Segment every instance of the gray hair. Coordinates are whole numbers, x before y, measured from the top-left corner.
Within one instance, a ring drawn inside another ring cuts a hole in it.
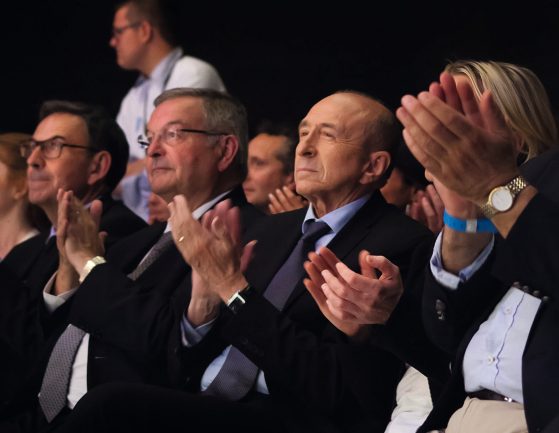
[[[168,100],[187,97],[202,99],[205,120],[207,129],[215,131],[222,131],[237,137],[239,144],[239,149],[236,156],[236,164],[244,173],[246,169],[246,163],[248,140],[248,125],[246,109],[240,101],[227,93],[211,89],[201,88],[173,88],[165,91],[155,99],[154,105],[157,106]]]

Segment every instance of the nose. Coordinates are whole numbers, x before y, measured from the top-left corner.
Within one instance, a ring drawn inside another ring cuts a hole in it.
[[[314,132],[309,132],[308,134],[299,138],[299,142],[296,148],[296,155],[302,157],[313,157],[316,153],[316,141]]]
[[[31,153],[27,158],[27,162],[28,166],[38,168],[44,165],[44,159],[43,157],[39,146],[35,146],[37,147],[34,147]]]
[[[155,134],[153,138],[147,149],[146,153],[148,157],[155,158],[162,156],[165,152],[164,147],[161,142],[159,134]]]
[[[117,39],[115,35],[111,35],[109,42],[110,47],[115,48],[116,48],[117,43]]]

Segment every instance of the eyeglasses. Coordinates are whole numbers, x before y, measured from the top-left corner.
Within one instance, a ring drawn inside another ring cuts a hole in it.
[[[141,23],[142,22],[136,22],[124,26],[118,27],[113,27],[112,30],[112,37],[116,38],[120,37],[125,30],[132,28],[138,27]]]
[[[31,140],[20,143],[20,153],[23,158],[28,159],[36,147],[39,147],[44,158],[51,159],[55,159],[60,157],[63,147],[67,147],[84,149],[91,152],[96,152],[99,150],[88,146],[65,143],[62,138],[56,137],[42,141]]]
[[[184,128],[180,128],[178,129],[164,129],[158,134],[162,143],[172,147],[183,141],[186,137],[187,133],[203,134],[209,136],[215,136],[228,135],[227,133],[196,129]],[[146,135],[140,135],[137,140],[140,145],[146,152],[151,144],[156,139],[156,134],[150,134]]]

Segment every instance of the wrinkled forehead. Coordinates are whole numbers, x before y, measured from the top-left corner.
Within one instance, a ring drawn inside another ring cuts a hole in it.
[[[353,131],[358,132],[369,128],[379,114],[381,105],[370,99],[357,94],[345,93],[337,93],[329,96],[316,103],[309,111],[305,117],[300,123],[300,127],[313,125],[329,127],[349,133]]]
[[[205,128],[206,118],[201,98],[191,97],[178,97],[164,101],[157,106],[150,117],[147,127],[147,131],[157,131],[169,125],[179,124],[185,127],[196,128],[201,129]]]

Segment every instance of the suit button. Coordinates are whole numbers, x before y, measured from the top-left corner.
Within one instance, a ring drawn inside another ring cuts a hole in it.
[[[239,340],[241,344],[246,346],[248,343],[248,339],[245,337],[241,337]]]
[[[545,303],[549,301],[549,296],[544,295],[541,299],[543,303],[544,302]]]
[[[517,281],[513,282],[512,287],[512,288],[519,289],[521,288],[520,282]]]
[[[445,313],[446,307],[445,303],[442,300],[438,299],[435,302],[435,308],[438,320],[444,321],[446,317]]]
[[[534,296],[539,298],[541,294],[542,293],[538,290],[534,290],[532,294]]]
[[[530,293],[530,287],[526,285],[523,285],[522,287],[522,291],[527,292],[525,293]]]

